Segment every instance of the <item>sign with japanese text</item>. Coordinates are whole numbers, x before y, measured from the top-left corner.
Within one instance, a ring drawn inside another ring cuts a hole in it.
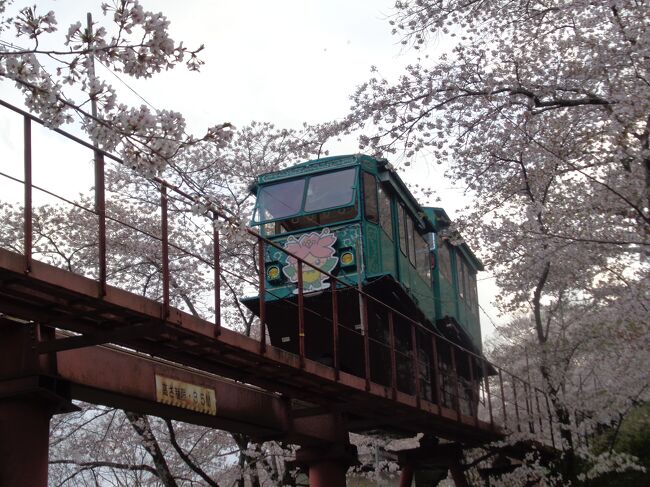
[[[216,401],[216,394],[214,389],[207,388],[163,376],[155,374],[156,386],[156,400],[161,403],[194,411],[207,414],[216,415],[217,408]]]

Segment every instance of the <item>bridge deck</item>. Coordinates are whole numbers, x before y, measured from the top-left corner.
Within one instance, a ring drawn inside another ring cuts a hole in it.
[[[164,319],[164,306],[156,301],[109,286],[101,297],[97,281],[37,261],[31,261],[31,272],[25,272],[25,256],[0,248],[0,313],[22,320],[32,320],[41,324],[71,331],[81,335],[41,344],[41,353],[106,343],[113,343],[197,369],[274,391],[316,405],[294,412],[301,415],[343,412],[350,418],[349,426],[352,431],[382,430],[401,435],[423,432],[470,444],[498,439],[502,434],[494,425],[399,391],[395,393],[388,387],[371,382],[367,391],[365,379],[341,371],[337,379],[334,369],[306,358],[303,368],[298,356],[268,345],[262,354],[257,340],[223,327],[217,337],[215,325],[173,308]]]

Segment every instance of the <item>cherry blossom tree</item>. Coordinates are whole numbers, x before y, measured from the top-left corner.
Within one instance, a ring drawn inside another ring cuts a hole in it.
[[[169,33],[169,21],[164,15],[145,10],[137,0],[116,0],[102,4],[105,24],[77,22],[68,27],[57,44],[53,39],[59,32],[55,12],[40,12],[38,7],[7,0],[0,0],[0,33],[7,37],[12,35],[26,46],[18,48],[9,43],[0,43],[0,80],[14,83],[23,93],[26,107],[54,128],[77,121],[97,145],[110,152],[118,151],[128,166],[148,174],[158,174],[182,152],[202,140],[221,148],[231,137],[230,123],[215,125],[199,138],[186,134],[185,120],[180,113],[169,110],[152,111],[146,106],[130,107],[118,101],[115,89],[95,74],[95,63],[101,63],[113,70],[135,78],[147,78],[181,64],[190,70],[198,70],[202,63],[198,56],[203,46],[192,50],[173,40]]]
[[[503,312],[527,317],[506,328],[511,342],[494,352],[508,364],[522,366],[521,348],[526,347],[541,385],[553,402],[554,413],[563,425],[564,481],[579,479],[575,413],[586,414],[594,423],[607,424],[635,401],[648,400],[647,382],[650,293],[648,255],[650,245],[650,74],[648,61],[650,4],[631,1],[536,1],[420,0],[397,3],[391,25],[406,47],[422,51],[419,63],[409,66],[396,81],[381,78],[376,67],[372,77],[354,93],[352,111],[346,119],[335,124],[342,133],[362,130],[360,149],[410,158],[422,155],[447,167],[447,176],[474,198],[461,219],[463,234],[476,242],[502,291],[499,304]],[[456,43],[450,53],[435,56],[431,46],[441,39]]]

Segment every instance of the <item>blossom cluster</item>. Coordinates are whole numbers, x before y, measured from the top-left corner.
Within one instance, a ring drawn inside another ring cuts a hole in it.
[[[170,22],[164,15],[145,10],[138,0],[115,0],[102,5],[103,13],[109,21],[107,25],[73,23],[66,31],[63,43],[67,50],[41,50],[42,38],[57,33],[57,21],[54,12],[40,13],[37,6],[22,7],[3,1],[0,5],[1,10],[16,9],[15,15],[0,19],[0,31],[13,31],[17,40],[25,38],[32,43],[32,47],[0,47],[0,78],[14,82],[24,95],[26,107],[53,128],[73,121],[76,115],[94,142],[105,150],[118,152],[129,166],[150,175],[159,173],[183,150],[200,141],[207,141],[222,149],[229,142],[231,135],[228,124],[215,126],[202,138],[194,138],[185,134],[185,122],[181,114],[165,110],[153,111],[145,107],[129,107],[119,103],[114,88],[95,74],[94,63],[101,63],[110,69],[138,78],[145,78],[183,63],[189,70],[198,70],[202,63],[197,56],[203,47],[191,50],[173,40],[169,32]],[[90,111],[88,101],[96,108]]]

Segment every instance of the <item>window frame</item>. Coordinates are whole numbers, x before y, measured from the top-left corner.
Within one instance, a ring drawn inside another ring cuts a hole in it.
[[[362,171],[362,182],[364,206],[364,218],[371,223],[379,225],[380,221],[380,217],[379,202],[377,190],[377,181],[376,176],[366,171]],[[369,214],[368,209],[372,207],[371,203],[374,203],[374,215]]]
[[[430,248],[429,244],[425,236],[417,233],[416,242],[416,269],[418,273],[430,288],[431,286]]]
[[[406,214],[406,231],[408,250],[408,255],[409,261],[414,268],[416,268],[415,241],[414,235],[415,231],[415,225],[411,216],[412,215]]]
[[[290,218],[309,216],[329,211],[352,207],[356,209],[355,216],[344,221],[352,220],[359,216],[359,166],[348,166],[329,171],[320,172],[300,177],[284,179],[266,185],[260,185],[260,190],[278,184],[300,181],[304,182],[302,197],[300,207],[300,211],[288,216],[260,221],[257,217],[260,207],[259,190],[253,211],[252,225],[260,226],[265,224],[284,221]],[[353,170],[354,174],[352,187],[353,193],[351,201],[345,204],[318,210],[308,211],[304,210],[310,181],[312,178],[328,174],[345,171],[347,170]],[[321,225],[315,225],[316,227]]]
[[[437,246],[437,265],[439,269],[438,273],[449,285],[453,286],[453,278],[452,253],[450,248],[444,239],[440,239]]]
[[[394,241],[393,230],[393,221],[392,200],[391,195],[383,186],[379,181],[377,187],[378,204],[379,214],[379,225],[392,242]],[[387,215],[383,214],[387,211]],[[385,204],[381,203],[385,202]]]
[[[407,239],[405,218],[406,214],[405,215],[406,211],[403,204],[400,202],[398,202],[398,231],[399,249],[404,256],[408,257],[408,252]]]
[[[469,284],[470,304],[470,308],[477,317],[479,313],[478,295],[477,282],[477,277],[476,272],[473,272],[470,268],[469,277]]]

